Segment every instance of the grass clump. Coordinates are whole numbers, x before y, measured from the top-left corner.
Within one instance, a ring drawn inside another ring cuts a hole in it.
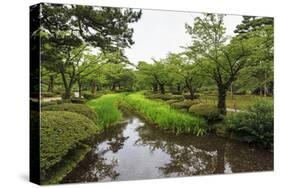
[[[148,120],[155,123],[160,127],[171,130],[178,133],[192,133],[198,135],[202,135],[206,132],[207,128],[207,124],[203,119],[196,117],[191,116],[190,114],[184,113],[179,112],[173,109],[167,104],[147,99],[141,94],[129,94],[125,99],[125,103],[128,107],[133,109],[140,113]]]
[[[94,134],[97,130],[93,121],[86,117],[77,113],[61,111],[43,111],[41,114],[40,140],[40,168],[41,180],[45,181],[50,178],[49,176],[49,172],[54,173],[53,167],[59,164],[68,153],[76,150],[82,144],[87,142]]]
[[[273,129],[274,118],[273,107],[273,103],[266,100],[259,100],[251,106],[244,112],[233,113],[232,115],[227,117],[226,122],[229,128],[230,132],[235,134],[235,137],[237,137],[241,140],[250,143],[255,143],[262,146],[272,148],[273,146],[273,133],[274,127]]]
[[[96,122],[99,128],[102,129],[103,129],[113,124],[122,119],[122,115],[118,110],[118,103],[122,98],[123,94],[107,94],[97,99],[91,100],[86,104],[91,108],[94,109],[94,110],[97,114],[97,120]]]
[[[92,109],[85,105],[81,104],[65,103],[61,103],[63,104],[51,105],[42,107],[42,110],[45,111],[65,111],[74,112],[85,116],[95,122],[96,120],[96,114]]]
[[[194,114],[200,116],[204,117],[207,121],[214,121],[222,119],[222,117],[219,112],[218,108],[214,105],[208,104],[199,103],[199,104],[192,105],[189,110],[189,112]]]

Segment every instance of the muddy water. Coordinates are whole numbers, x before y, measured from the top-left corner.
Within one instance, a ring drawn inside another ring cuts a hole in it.
[[[211,135],[200,137],[189,135],[176,135],[162,130],[152,125],[148,125],[145,121],[135,115],[126,113],[124,115],[126,121],[122,124],[109,129],[97,138],[95,142],[92,150],[85,158],[63,181],[65,183],[103,181],[148,179],[155,178],[213,174],[260,171],[264,171],[273,170],[273,153],[262,150],[237,142]]]

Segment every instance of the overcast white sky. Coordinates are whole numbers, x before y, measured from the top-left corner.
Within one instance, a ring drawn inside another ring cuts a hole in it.
[[[125,53],[131,62],[135,64],[139,61],[143,61],[150,62],[152,57],[157,59],[164,58],[170,52],[180,52],[182,49],[179,47],[190,43],[191,40],[188,34],[185,33],[185,23],[193,25],[193,19],[197,16],[203,15],[199,13],[179,12],[168,11],[150,10],[144,10],[141,19],[136,23],[132,24],[134,31],[133,39],[135,43],[130,49],[126,49]],[[227,35],[233,35],[233,32],[237,24],[241,23],[242,17],[235,15],[228,15],[224,17],[224,22],[227,30],[226,31]]]

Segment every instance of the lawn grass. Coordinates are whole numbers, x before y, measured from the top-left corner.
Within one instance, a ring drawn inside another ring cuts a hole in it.
[[[207,126],[206,122],[202,119],[191,115],[187,113],[182,113],[173,109],[167,104],[163,102],[154,101],[146,98],[141,93],[131,94],[127,95],[124,99],[126,105],[130,108],[135,110],[144,116],[147,120],[156,124],[162,128],[171,130],[177,133],[192,133],[197,135],[201,135],[205,134],[207,130]]]
[[[227,95],[226,100],[226,104],[227,108],[242,110],[245,110],[250,106],[260,99],[264,99],[269,101],[273,101],[273,97],[267,97],[252,95],[234,95],[232,100],[231,95]],[[200,100],[202,103],[213,104],[217,105],[217,102],[218,100],[216,95],[201,95],[200,98]]]
[[[123,94],[107,94],[100,97],[101,98],[91,100],[86,103],[90,108],[94,109],[97,115],[96,123],[99,129],[102,130],[109,126],[110,126],[122,119],[122,115],[120,111],[118,109],[118,103],[122,98],[125,95]]]

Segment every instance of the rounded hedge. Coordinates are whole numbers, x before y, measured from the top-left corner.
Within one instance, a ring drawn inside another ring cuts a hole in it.
[[[40,141],[40,167],[42,176],[46,175],[46,171],[61,161],[64,156],[70,151],[78,146],[82,143],[90,139],[96,131],[95,125],[93,121],[86,117],[77,113],[72,112],[52,111],[45,111],[41,113]]]
[[[170,104],[170,105],[177,102],[181,102],[179,100],[171,99],[172,100],[167,100],[166,103]]]
[[[222,116],[221,116],[217,107],[217,106],[209,104],[200,103],[198,104],[193,105],[189,108],[189,112],[190,112],[196,115],[204,117],[205,119],[209,121],[213,121],[217,120],[222,119]]]
[[[64,104],[51,105],[43,107],[42,108],[43,111],[65,111],[74,112],[85,116],[95,122],[96,120],[96,113],[90,108],[85,105],[81,104],[66,103],[62,103]]]
[[[187,110],[193,105],[198,103],[197,101],[191,100],[183,100],[185,101],[176,102],[171,104],[172,107],[178,109],[187,109]]]
[[[148,98],[153,99],[155,99],[168,100],[172,99],[172,95],[170,94],[152,94],[148,96]]]
[[[171,98],[172,100],[176,100],[183,101],[185,99],[183,95],[172,95]]]

